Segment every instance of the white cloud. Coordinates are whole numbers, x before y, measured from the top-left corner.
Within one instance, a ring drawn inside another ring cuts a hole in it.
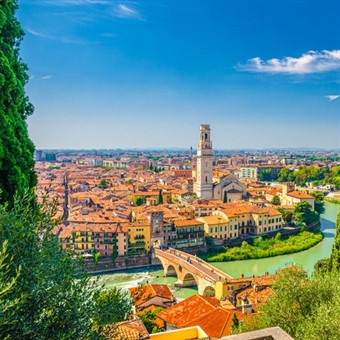
[[[51,37],[43,33],[42,33],[30,28],[25,28],[26,32],[27,32],[37,37],[40,37],[50,39]]]
[[[320,52],[316,51],[309,51],[299,57],[285,57],[281,59],[273,58],[265,61],[258,57],[250,59],[247,64],[238,65],[238,70],[261,73],[290,74],[309,74],[340,70],[340,50],[324,50]]]
[[[30,28],[25,28],[25,31],[37,37],[45,39],[53,40],[68,44],[85,44],[89,43],[89,42],[77,37],[61,36],[55,36],[39,32]]]
[[[340,95],[326,95],[328,96],[324,96],[330,101],[333,101],[339,98],[340,98]]]
[[[137,19],[142,20],[143,18],[140,12],[134,8],[128,6],[124,4],[119,4],[115,10],[114,11],[114,15],[116,15],[118,17],[124,18]]]
[[[52,75],[44,75],[46,76],[42,76],[41,79],[42,80],[48,80],[52,78]]]

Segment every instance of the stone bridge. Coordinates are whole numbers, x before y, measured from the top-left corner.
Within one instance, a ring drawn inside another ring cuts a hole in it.
[[[232,277],[214,267],[208,263],[193,255],[171,248],[165,250],[159,249],[155,249],[155,257],[159,259],[164,269],[164,276],[175,276],[179,279],[174,285],[178,287],[198,286],[198,294],[208,296],[216,296],[219,300],[224,295],[229,281],[233,280]]]

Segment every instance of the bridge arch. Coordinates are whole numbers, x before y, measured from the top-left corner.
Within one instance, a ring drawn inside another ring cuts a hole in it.
[[[203,296],[210,297],[215,297],[216,291],[215,293],[215,288],[211,286],[206,286],[203,292]]]
[[[175,267],[171,264],[169,264],[165,271],[166,272],[166,276],[171,277],[178,277],[178,275]]]
[[[187,286],[198,286],[198,285],[195,278],[191,273],[187,272],[184,276],[182,282],[183,280],[183,286],[189,287]]]

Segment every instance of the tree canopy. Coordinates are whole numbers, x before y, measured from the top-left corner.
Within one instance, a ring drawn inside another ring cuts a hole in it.
[[[337,216],[336,227],[336,232],[331,254],[330,259],[330,269],[333,270],[340,271],[340,212]]]
[[[241,324],[236,331],[241,333],[252,330],[278,326],[282,328],[295,339],[299,340],[306,339],[340,339],[340,330],[338,326],[340,323],[340,277],[339,272],[331,272],[321,275],[316,274],[312,277],[308,277],[307,273],[299,267],[288,267],[279,274],[273,286],[274,293],[270,295],[269,299],[260,309],[256,316],[248,321]]]
[[[299,186],[305,186],[307,182],[311,182],[317,185],[334,184],[338,190],[340,187],[340,166],[336,166],[331,168],[328,167],[318,168],[311,166],[301,166],[297,171],[291,170],[287,168],[283,168],[280,172],[277,180],[280,182],[295,182]]]
[[[324,193],[321,191],[315,191],[310,194],[315,197],[314,208],[315,206],[315,211],[320,215],[325,212],[324,201]]]
[[[34,162],[33,158],[34,146],[28,135],[26,118],[33,113],[33,107],[25,93],[24,87],[28,80],[27,68],[19,56],[19,52],[20,44],[24,34],[18,21],[15,16],[16,11],[18,7],[17,0],[0,1],[0,115],[0,125],[2,133],[0,135],[0,203],[8,202],[13,205],[14,195],[17,193],[22,195],[26,189],[32,189],[36,183],[36,175],[34,169]]]
[[[130,303],[126,295],[119,290],[115,289],[103,292],[103,287],[99,284],[86,273],[82,259],[77,257],[74,253],[62,251],[54,234],[55,222],[52,218],[57,210],[55,205],[45,204],[32,210],[32,201],[36,199],[28,196],[23,199],[15,199],[13,208],[8,209],[8,205],[0,205],[0,243],[6,244],[6,256],[3,262],[0,254],[0,269],[3,263],[5,270],[0,271],[0,308],[3,304],[1,297],[1,287],[15,287],[6,291],[5,300],[6,304],[14,304],[6,313],[6,323],[0,321],[0,338],[27,339],[80,339],[99,338],[97,330],[101,330],[104,324],[126,320],[130,307]]]
[[[311,206],[308,202],[304,201],[296,204],[294,210],[294,217],[296,221],[304,224],[307,225],[317,222],[319,218],[317,212],[313,211]]]

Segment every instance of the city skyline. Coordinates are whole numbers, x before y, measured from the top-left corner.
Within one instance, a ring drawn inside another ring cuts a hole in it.
[[[340,106],[340,41],[337,15],[340,6],[339,2],[267,1],[213,1],[140,2],[97,0],[61,0],[52,2],[45,0],[20,0],[19,18],[26,34],[21,49],[22,58],[29,66],[30,81],[26,90],[37,110],[28,121],[30,135],[37,149],[61,149],[174,148],[196,147],[197,127],[204,123],[211,124],[214,149],[245,149],[294,148],[306,147],[332,149],[340,147],[340,119],[338,114]]]

